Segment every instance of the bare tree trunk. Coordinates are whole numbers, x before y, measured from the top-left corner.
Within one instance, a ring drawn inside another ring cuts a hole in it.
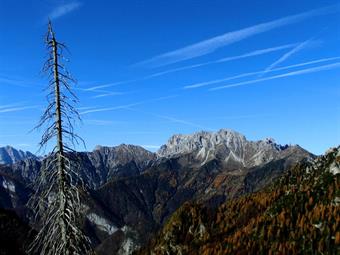
[[[62,124],[61,112],[60,93],[60,87],[58,65],[58,52],[57,43],[55,39],[54,34],[52,40],[53,57],[54,63],[53,63],[55,87],[55,92],[56,120],[57,140],[57,144],[58,178],[58,185],[59,187],[58,194],[60,202],[60,208],[62,212],[62,216],[65,215],[65,208],[66,200],[65,193],[66,195],[65,188],[65,166],[63,157],[64,152],[63,147]],[[63,243],[67,243],[66,234],[66,229],[64,219],[64,217],[60,217],[59,221],[61,232],[61,238]]]
[[[73,131],[73,123],[74,119],[79,119],[79,114],[69,101],[73,102],[78,101],[71,89],[69,82],[74,81],[59,60],[65,46],[56,40],[51,24],[49,23],[47,38],[46,42],[50,57],[45,64],[44,70],[50,74],[51,79],[49,85],[50,92],[48,95],[49,104],[39,123],[38,127],[51,122],[42,137],[41,146],[45,145],[53,138],[57,139],[53,150],[51,162],[43,169],[36,187],[36,194],[30,203],[32,208],[37,211],[36,216],[41,219],[40,224],[42,226],[35,240],[28,251],[33,254],[69,255],[78,254],[92,254],[93,252],[88,238],[84,235],[79,227],[79,219],[81,215],[81,207],[78,188],[80,179],[78,174],[74,168],[75,164],[68,156],[73,150],[64,141],[65,136],[73,145],[80,138]]]

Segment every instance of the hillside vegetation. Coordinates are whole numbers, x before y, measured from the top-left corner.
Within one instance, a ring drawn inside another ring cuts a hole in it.
[[[259,192],[243,196],[237,199],[229,201],[214,209],[209,208],[200,204],[186,203],[171,216],[158,236],[151,241],[147,246],[135,253],[140,255],[149,254],[222,254],[340,254],[340,147],[328,151],[325,156],[319,157],[312,162],[305,161],[298,164],[289,170],[273,184]]]

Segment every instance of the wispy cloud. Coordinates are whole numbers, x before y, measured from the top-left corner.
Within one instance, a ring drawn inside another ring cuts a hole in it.
[[[8,134],[6,135],[0,135],[1,138],[16,137],[27,137],[27,135],[21,134]]]
[[[235,56],[227,57],[219,59],[212,61],[191,65],[185,66],[164,71],[155,73],[136,79],[121,81],[99,85],[94,86],[87,88],[77,88],[80,90],[90,92],[101,92],[104,88],[114,87],[118,85],[127,84],[131,83],[150,79],[171,73],[197,68],[209,65],[221,63],[251,57],[270,53],[282,50],[296,47],[300,43],[292,43],[264,49],[260,49],[256,50],[243,54]],[[110,96],[109,93],[105,93],[92,97],[94,98]]]
[[[122,105],[111,107],[99,108],[91,109],[84,111],[80,113],[82,115],[90,113],[101,112],[117,110],[123,109],[127,109],[127,108],[152,102],[164,100],[176,97],[179,95],[169,95],[171,96],[166,96],[152,99],[148,100],[141,101],[133,103]]]
[[[21,120],[21,117],[20,120],[12,120],[14,119],[6,120],[5,118],[1,118],[4,116],[1,116],[0,122],[0,126],[4,126],[7,125],[5,126],[18,125],[24,125],[28,124],[32,125],[36,124],[36,121],[32,120],[30,121],[26,120],[25,122],[25,120]],[[16,135],[14,136],[18,136],[20,135]]]
[[[81,2],[75,1],[73,2],[61,5],[52,10],[48,15],[48,18],[52,20],[54,20],[63,16],[79,8],[82,4]]]
[[[158,145],[138,145],[140,146],[147,149],[158,149],[162,146]]]
[[[21,143],[19,144],[12,144],[9,146],[19,149],[26,147],[24,148],[31,147],[31,145],[26,143]],[[0,147],[4,147],[9,145],[1,144],[0,143]]]
[[[220,116],[212,117],[202,118],[194,119],[194,121],[204,121],[221,120],[238,120],[243,119],[260,118],[264,118],[273,117],[273,115],[265,114],[249,114],[247,115],[243,115],[225,116]]]
[[[193,89],[208,86],[210,85],[228,81],[246,77],[258,75],[263,73],[263,70],[260,71],[250,72],[239,74],[240,75],[230,76],[225,78],[212,80],[208,81],[184,86],[183,89]],[[266,71],[269,73],[274,72],[281,71],[294,68],[299,67],[316,64],[340,59],[340,57],[332,57],[330,58],[324,58],[306,62],[296,64],[282,67],[273,69]]]
[[[101,92],[103,89],[120,85],[125,84],[146,80],[164,75],[180,71],[188,70],[205,66],[215,64],[246,58],[256,56],[262,55],[282,50],[296,47],[301,43],[290,43],[292,44],[287,44],[268,48],[255,50],[250,52],[235,56],[226,57],[212,61],[205,62],[193,65],[190,65],[159,72],[137,79],[134,79],[116,82],[93,86],[88,88],[79,88],[79,90],[90,92]],[[112,94],[108,93],[104,93],[99,95],[93,96],[93,98],[99,98],[108,96],[117,95],[116,93]]]
[[[155,67],[167,65],[186,60],[206,55],[215,51],[220,48],[240,41],[262,33],[270,31],[274,29],[296,23],[311,17],[338,12],[340,5],[334,5],[316,9],[298,14],[289,16],[272,21],[259,24],[235,31],[230,32],[187,46],[152,58],[136,64],[151,67]]]
[[[97,106],[89,106],[91,107],[87,106],[83,106],[81,107],[77,107],[78,112],[79,111],[93,109],[97,108]]]
[[[100,108],[87,110],[87,111],[80,112],[81,115],[83,115],[91,113],[101,112],[117,110],[127,108],[133,106],[140,105],[138,104],[142,104],[145,102],[143,101],[141,102],[140,102],[128,104],[112,107]]]
[[[288,44],[264,49],[260,49],[256,50],[246,53],[240,55],[227,57],[215,60],[192,65],[185,66],[164,71],[155,73],[149,76],[150,77],[156,77],[175,72],[193,69],[197,68],[214,64],[222,63],[245,58],[266,54],[278,51],[295,47],[300,44],[296,43],[291,43],[293,44]]]
[[[293,55],[304,49],[311,43],[313,39],[309,39],[299,44],[295,47],[283,55],[277,60],[267,67],[260,76],[262,76],[264,75],[271,70],[280,64],[285,61]]]
[[[122,121],[117,121],[107,120],[91,119],[84,119],[86,120],[82,120],[86,123],[90,125],[105,126],[107,126],[117,124],[125,124],[128,122]]]
[[[0,110],[3,109],[7,108],[11,108],[18,105],[19,104],[9,104],[5,105],[0,105]]]
[[[27,87],[27,85],[23,82],[16,79],[10,78],[8,78],[0,77],[0,83],[5,84],[18,86],[23,87]]]
[[[212,129],[203,126],[199,124],[191,122],[191,121],[184,120],[169,116],[165,115],[157,114],[145,111],[143,111],[131,108],[132,107],[128,107],[124,109],[137,112],[149,115],[162,119],[175,123],[178,123],[193,127],[202,129],[206,130],[210,130]]]
[[[162,134],[163,132],[147,131],[124,131],[122,132],[115,132],[116,135],[139,135],[137,136],[142,135],[150,135],[150,134],[154,135],[158,134]]]
[[[34,109],[39,107],[37,106],[24,106],[22,107],[14,107],[4,108],[0,109],[0,113],[14,112],[21,111],[29,109]]]
[[[121,81],[110,83],[104,84],[102,85],[98,85],[87,88],[81,88],[83,89],[79,88],[79,89],[85,91],[97,91],[105,88],[112,87],[123,84],[128,83],[135,81],[137,80],[127,80],[125,81]]]
[[[199,124],[191,122],[191,121],[184,120],[169,116],[164,115],[154,114],[154,116],[159,117],[159,118],[167,120],[171,122],[176,123],[185,124],[185,125],[194,127],[206,130],[210,130],[210,128],[205,127]]]
[[[151,78],[151,77],[146,76],[141,78],[136,79],[126,80],[109,83],[101,85],[98,85],[86,88],[78,88],[78,90],[88,92],[95,92],[93,93],[103,92],[102,96],[99,97],[104,97],[104,94],[109,94],[110,92],[104,90],[102,89],[113,87],[120,85],[127,84],[139,81],[145,80]],[[110,95],[106,95],[108,96]]]
[[[214,91],[224,89],[241,86],[257,83],[270,80],[279,79],[281,78],[295,76],[305,74],[312,73],[339,68],[340,68],[340,62],[336,62],[336,63],[325,65],[309,68],[296,71],[294,71],[278,75],[272,76],[270,77],[257,79],[248,81],[231,84],[223,86],[221,86],[209,89],[209,91]]]
[[[31,147],[31,144],[23,143],[19,143],[21,144],[16,144],[15,147]]]
[[[105,93],[94,96],[91,98],[100,98],[112,96],[116,96],[126,94],[122,92],[105,92]]]
[[[39,87],[39,88],[43,86],[43,84],[37,82],[26,80],[10,77],[2,76],[4,77],[0,77],[0,84],[12,85],[20,87]]]

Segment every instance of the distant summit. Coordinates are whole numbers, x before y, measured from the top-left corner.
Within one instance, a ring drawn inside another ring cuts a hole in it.
[[[0,147],[0,164],[13,164],[19,161],[31,158],[32,159],[38,159],[37,156],[36,156],[30,152],[27,151],[25,152],[21,150],[18,150],[10,146],[5,146],[7,147]]]
[[[241,196],[227,201],[216,207],[212,208],[198,201],[186,202],[174,212],[164,225],[161,231],[146,246],[134,254],[142,255],[155,254],[161,255],[170,254],[202,254],[217,255],[222,254],[227,255],[232,254],[340,254],[340,234],[339,230],[340,200],[339,196],[340,186],[340,146],[327,151],[325,155],[318,157],[312,161],[302,160],[287,170],[279,177],[257,192]]]
[[[218,159],[224,161],[225,164],[235,164],[241,167],[250,167],[257,166],[270,161],[274,159],[278,159],[286,156],[294,151],[301,153],[301,152],[306,153],[301,147],[277,144],[273,138],[268,138],[258,141],[248,141],[245,136],[235,131],[227,129],[222,129],[216,132],[201,131],[188,135],[175,135],[170,138],[167,144],[162,146],[157,153],[160,157],[165,157],[169,158],[184,154],[195,154],[195,157],[205,163],[213,159]]]
[[[244,135],[228,129],[222,129],[216,132],[209,132],[203,131],[188,135],[175,135],[155,153],[148,151],[140,146],[124,144],[112,147],[106,146],[96,146],[93,151],[75,152],[71,153],[78,166],[77,170],[85,185],[88,192],[83,194],[85,224],[83,228],[91,239],[98,254],[129,254],[139,247],[146,245],[153,236],[167,221],[177,209],[187,202],[199,202],[212,208],[220,205],[225,202],[239,197],[246,194],[261,190],[271,184],[298,163],[304,161],[310,162],[316,157],[299,146],[281,145],[276,143],[274,139],[269,138],[258,141],[248,141]],[[32,192],[31,185],[37,178],[39,171],[51,163],[53,155],[35,159],[33,154],[16,150],[7,146],[0,151],[3,159],[12,164],[0,165],[0,208],[14,209],[21,213],[23,219],[29,221],[29,215],[25,210],[25,205]],[[338,168],[334,165],[331,172],[338,173]],[[185,232],[190,233],[191,229]]]

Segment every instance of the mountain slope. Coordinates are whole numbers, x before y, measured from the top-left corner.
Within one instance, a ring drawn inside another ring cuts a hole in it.
[[[32,193],[32,189],[28,185],[9,173],[11,169],[9,165],[0,165],[0,208],[11,209],[15,211],[20,217],[24,218],[27,212],[26,208],[26,204],[29,198]]]
[[[156,159],[156,155],[154,153],[150,152],[139,146],[122,144],[115,147],[109,147],[97,146],[93,152],[86,153],[88,158],[92,165],[96,170],[101,180],[99,186],[110,180],[114,178],[130,176],[139,174],[150,165],[152,161]]]
[[[21,150],[18,150],[10,146],[5,146],[7,147],[0,147],[0,164],[12,164],[19,161],[26,159],[32,158],[33,159],[37,159],[37,157],[33,154],[29,152],[25,152]]]
[[[129,145],[123,144],[115,147],[106,147],[98,146],[91,152],[81,152],[71,153],[70,157],[72,157],[76,163],[78,161],[78,169],[76,169],[88,187],[95,189],[109,181],[115,178],[138,175],[149,166],[156,157],[154,153],[150,152],[139,146]],[[10,167],[3,170],[28,184],[34,182],[39,174],[41,167],[45,167],[51,161],[51,157],[47,157],[40,161],[37,157],[28,157],[14,163]]]
[[[183,136],[185,142],[177,142],[174,151],[170,142],[161,148],[157,154],[150,152],[138,146],[128,145],[122,145],[115,147],[104,147],[98,146],[93,152],[80,152],[70,155],[79,162],[79,172],[89,190],[83,197],[84,219],[83,228],[90,237],[99,255],[107,255],[111,251],[115,254],[129,254],[137,248],[145,244],[163,225],[172,214],[187,201],[195,201],[211,207],[215,207],[226,201],[261,189],[283,174],[295,164],[304,159],[311,160],[314,156],[298,146],[281,146],[269,139],[255,142],[247,141],[245,137],[236,132],[228,130],[221,130],[217,132],[201,132],[191,135]],[[12,180],[16,192],[22,183],[29,185],[35,180],[41,168],[50,162],[51,158],[46,158],[42,161],[31,159],[22,160],[12,165],[0,166],[0,171],[5,175],[5,181]],[[9,208],[20,202],[14,199],[25,200],[29,193],[25,197],[19,196],[5,183],[3,200]]]
[[[280,145],[276,143],[274,139],[269,138],[259,141],[248,141],[245,136],[235,131],[227,129],[222,129],[216,132],[209,132],[203,131],[188,135],[175,135],[170,138],[167,144],[162,146],[157,153],[161,157],[172,158],[179,155],[188,154],[194,155],[195,159],[203,164],[211,160],[215,159],[219,160],[229,167],[240,168],[248,168],[253,167],[270,162],[270,161],[285,157],[288,152],[295,151],[300,151],[303,149],[298,146]]]
[[[232,199],[244,194],[258,190],[270,183],[292,166],[304,158],[311,160],[311,155],[303,150],[294,148],[293,150],[287,149],[284,157],[248,169],[244,167],[235,170],[235,165],[228,166],[222,161],[218,159],[213,159],[203,164],[197,159],[195,154],[188,154],[178,155],[172,158],[160,158],[153,163],[151,167],[147,169],[140,175],[116,180],[109,182],[96,190],[96,195],[95,199],[105,205],[110,214],[116,215],[120,218],[124,225],[134,230],[133,237],[135,246],[143,245],[164,223],[172,213],[187,201],[198,201],[213,207],[218,205],[226,200]],[[120,242],[119,235],[113,238],[116,242]],[[103,242],[114,243],[111,238]]]
[[[0,208],[0,254],[5,255],[22,255],[26,254],[26,250],[31,241],[32,241],[35,234],[34,231],[32,232],[28,225],[22,222],[14,212],[6,210]]]
[[[264,190],[229,201],[214,209],[195,203],[186,203],[171,216],[158,236],[146,247],[135,254],[271,254],[339,254],[340,248],[340,147],[331,150],[324,156],[318,158],[312,162],[303,162],[288,171],[273,184]]]

